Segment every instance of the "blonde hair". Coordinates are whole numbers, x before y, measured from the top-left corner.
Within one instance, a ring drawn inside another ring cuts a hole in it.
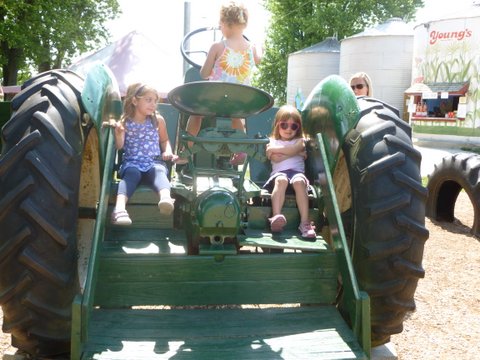
[[[157,90],[151,86],[141,83],[135,83],[128,86],[124,103],[122,121],[123,123],[128,118],[133,118],[135,114],[136,109],[132,99],[136,98],[138,99],[143,97],[148,93],[153,93],[156,97],[158,102],[159,96]],[[151,119],[152,123],[156,128],[158,125],[158,121],[155,114],[152,114]]]
[[[367,96],[372,97],[373,95],[373,89],[372,82],[370,78],[367,73],[363,72],[358,72],[356,73],[350,77],[349,84],[351,84],[352,80],[358,78],[363,79],[368,89]]]
[[[242,4],[238,4],[234,1],[230,1],[227,5],[222,5],[220,12],[220,21],[224,23],[229,26],[234,25],[242,25],[246,26],[248,23],[248,11],[246,7]]]
[[[290,105],[282,105],[278,110],[275,116],[273,128],[272,132],[271,137],[277,140],[281,138],[279,131],[279,125],[281,122],[285,122],[291,119],[300,126],[299,127],[294,137],[292,138],[300,138],[304,137],[303,132],[302,122],[302,118],[300,112],[294,106]]]

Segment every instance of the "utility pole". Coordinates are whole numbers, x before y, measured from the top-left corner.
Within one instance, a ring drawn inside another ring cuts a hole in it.
[[[190,1],[185,1],[184,4],[184,38],[190,31],[190,15],[191,5]],[[189,67],[189,64],[183,58],[183,74],[185,74]],[[189,48],[189,42],[188,40],[185,44],[186,50],[190,49]]]

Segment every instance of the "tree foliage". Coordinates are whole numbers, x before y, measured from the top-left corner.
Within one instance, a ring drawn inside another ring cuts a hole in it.
[[[117,0],[1,0],[0,5],[0,61],[4,81],[6,85],[16,84],[18,72],[32,67],[39,72],[61,67],[69,63],[74,56],[97,47],[99,43],[105,43],[109,35],[105,25],[108,20],[113,19],[121,12]]]
[[[395,16],[401,18],[407,22],[412,20],[417,9],[423,5],[423,0],[385,0],[381,1],[371,0],[264,0],[264,5],[271,14],[271,21],[265,46],[265,54],[260,66],[260,71],[257,79],[257,85],[270,93],[280,102],[285,102],[286,92],[288,55],[334,36],[340,39],[351,36]]]

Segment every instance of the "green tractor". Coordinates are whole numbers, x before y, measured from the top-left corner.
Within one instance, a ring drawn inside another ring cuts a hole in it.
[[[418,280],[425,275],[422,266],[423,248],[428,235],[425,225],[426,190],[421,183],[420,170],[421,154],[412,146],[410,126],[399,118],[397,110],[373,98],[356,98],[346,82],[338,76],[327,77],[310,93],[301,112],[308,137],[306,169],[310,183],[309,206],[318,234],[316,239],[302,239],[297,230],[299,219],[294,197],[287,196],[283,210],[288,222],[284,233],[271,234],[268,221],[271,211],[271,197],[261,186],[271,172],[264,153],[275,112],[272,96],[258,89],[242,85],[199,81],[187,82],[168,93],[169,103],[158,104],[158,110],[166,120],[170,140],[189,160],[185,166],[172,166],[170,175],[176,208],[170,217],[159,217],[156,194],[146,188],[138,189],[127,205],[134,224],[128,227],[115,226],[109,222],[116,195],[118,162],[122,155],[115,150],[113,132],[102,124],[120,117],[122,105],[115,79],[108,68],[99,64],[84,78],[64,69],[45,72],[27,81],[11,103],[12,114],[2,129],[2,151],[0,157],[0,300],[4,315],[3,331],[11,333],[13,346],[34,358],[68,356],[73,359],[256,359],[369,358],[371,347],[387,343],[391,335],[401,332],[404,316],[415,308],[414,295]],[[195,138],[184,131],[188,114],[204,114],[203,128]],[[247,163],[238,167],[228,164],[230,154],[241,151],[248,153]],[[229,125],[231,116],[246,118],[247,134],[231,129]]]

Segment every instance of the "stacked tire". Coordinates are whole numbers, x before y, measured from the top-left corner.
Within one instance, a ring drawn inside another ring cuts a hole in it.
[[[430,174],[427,187],[429,191],[429,196],[426,209],[427,216],[435,220],[449,222],[453,222],[455,219],[454,213],[456,201],[460,191],[464,190],[468,195],[474,210],[474,219],[471,233],[479,238],[480,234],[480,155],[471,153],[458,153],[450,155],[444,157],[440,163],[435,165],[433,172]]]

